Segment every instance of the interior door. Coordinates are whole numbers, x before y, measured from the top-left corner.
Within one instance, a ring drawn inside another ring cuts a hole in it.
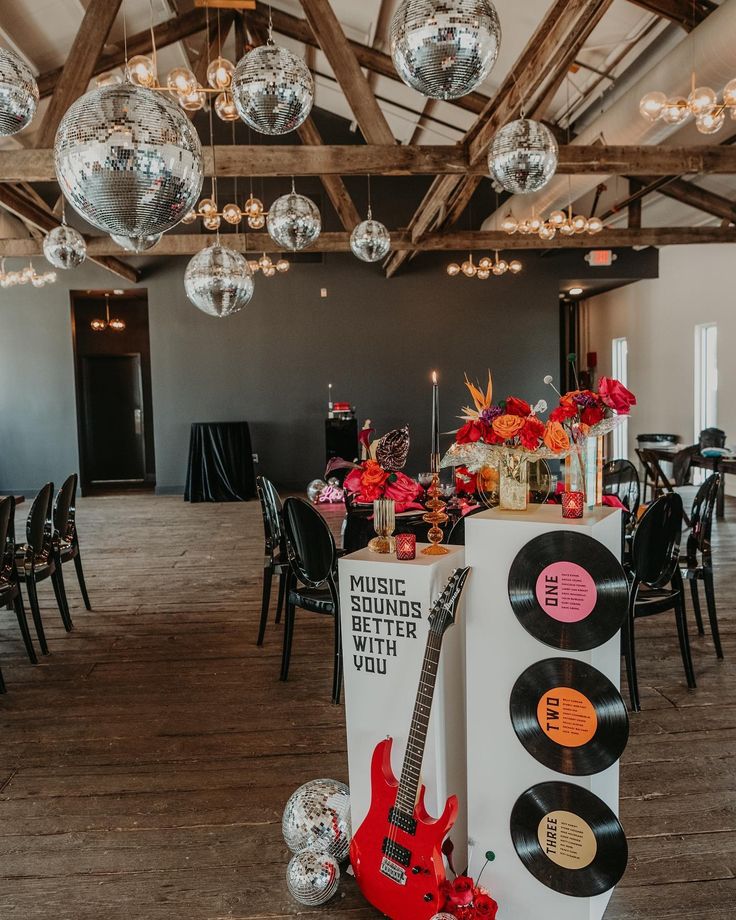
[[[93,485],[100,484],[144,482],[145,476],[145,452],[143,414],[143,393],[140,354],[125,355],[85,355],[81,360],[84,428],[84,468],[86,481]]]

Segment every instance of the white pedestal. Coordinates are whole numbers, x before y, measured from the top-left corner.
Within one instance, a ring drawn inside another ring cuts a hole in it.
[[[415,561],[398,561],[395,556],[379,555],[365,549],[339,559],[339,570],[345,694],[352,821],[354,829],[362,823],[370,803],[370,762],[376,744],[387,736],[393,737],[393,766],[396,777],[400,776],[426,646],[429,611],[453,570],[464,564],[463,548],[452,546],[446,556],[422,556],[422,545],[418,545]],[[459,871],[466,865],[467,824],[464,654],[465,646],[464,604],[460,601],[455,624],[449,628],[444,637],[421,778],[427,787],[426,804],[431,815],[439,817],[450,794],[458,795],[460,807],[457,822],[450,835],[455,845],[455,864]]]
[[[554,649],[538,641],[521,626],[510,605],[507,587],[510,567],[519,550],[532,539],[551,530],[571,530],[592,536],[620,559],[621,539],[620,511],[607,508],[593,508],[580,520],[564,520],[558,505],[538,505],[523,513],[494,510],[474,515],[466,520],[466,563],[473,568],[465,590],[468,742],[468,832],[472,847],[470,874],[476,878],[488,849],[496,853],[496,861],[487,868],[483,879],[491,888],[505,920],[601,920],[612,892],[590,898],[569,897],[549,889],[528,872],[513,847],[509,826],[511,811],[518,797],[533,784],[549,781],[566,781],[589,789],[618,814],[618,763],[591,777],[565,776],[543,766],[519,743],[509,716],[509,699],[516,680],[529,665],[549,657],[567,657],[582,660],[604,673],[617,688],[620,681],[620,645],[619,634],[601,646],[586,652],[571,652]]]

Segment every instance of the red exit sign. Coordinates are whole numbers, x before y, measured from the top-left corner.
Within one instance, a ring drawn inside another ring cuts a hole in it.
[[[614,259],[614,255],[611,249],[604,250],[592,250],[585,256],[586,260],[590,266],[605,267],[611,266]]]

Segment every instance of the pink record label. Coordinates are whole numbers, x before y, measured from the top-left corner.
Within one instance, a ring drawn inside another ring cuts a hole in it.
[[[578,622],[588,617],[595,607],[597,599],[597,590],[593,579],[585,569],[573,562],[564,561],[551,564],[543,569],[536,582],[536,597],[542,609],[551,617],[561,622],[570,623]]]

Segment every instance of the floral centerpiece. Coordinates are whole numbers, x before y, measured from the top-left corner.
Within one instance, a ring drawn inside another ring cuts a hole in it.
[[[499,904],[492,898],[489,891],[480,885],[480,880],[487,866],[496,859],[493,851],[487,851],[485,862],[476,880],[465,874],[456,875],[452,882],[448,880],[443,883],[440,890],[440,899],[441,911],[433,916],[432,920],[450,920],[455,917],[459,920],[496,920]],[[451,840],[447,839],[443,846],[443,853],[447,858],[450,867],[454,873],[452,860],[453,846]]]

